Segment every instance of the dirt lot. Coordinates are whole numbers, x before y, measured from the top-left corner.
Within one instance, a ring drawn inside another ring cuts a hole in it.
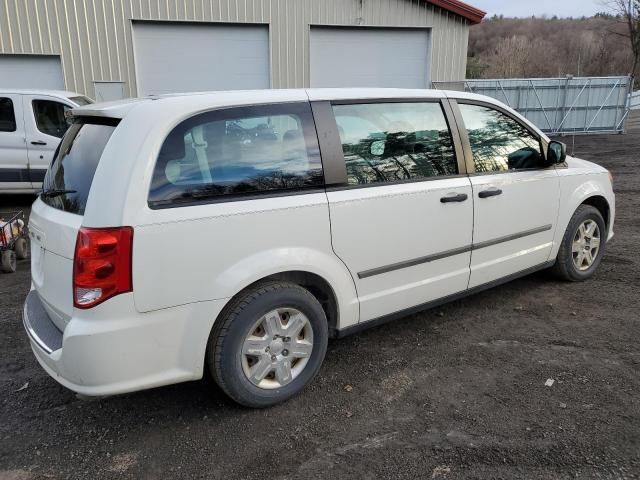
[[[544,272],[422,314],[331,343],[325,365],[316,381],[299,398],[265,411],[251,411],[232,404],[210,381],[194,382],[96,401],[82,401],[47,376],[34,360],[21,324],[21,305],[29,286],[28,262],[22,262],[16,275],[0,275],[0,479],[70,478],[172,478],[279,479],[348,478],[640,478],[640,200],[640,122],[625,136],[576,137],[575,155],[600,162],[614,173],[618,204],[616,235],[595,279],[583,284],[560,283]],[[26,207],[30,199],[13,197],[0,202]],[[546,379],[556,380],[552,387],[545,386]]]

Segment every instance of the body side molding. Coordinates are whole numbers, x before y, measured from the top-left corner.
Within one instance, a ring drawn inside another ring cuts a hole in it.
[[[551,230],[553,226],[549,224],[543,226],[509,235],[486,241],[454,249],[423,257],[413,259],[367,270],[357,274],[358,278],[363,279],[374,276],[434,261],[457,255],[471,251],[489,247],[502,243]]]

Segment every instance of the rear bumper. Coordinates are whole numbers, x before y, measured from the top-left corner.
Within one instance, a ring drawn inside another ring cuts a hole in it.
[[[90,396],[103,396],[130,392],[202,378],[207,340],[214,320],[226,301],[220,300],[188,305],[141,314],[135,311],[132,294],[120,295],[89,311],[76,311],[63,332],[58,329],[48,316],[36,291],[32,290],[25,301],[23,313],[23,322],[31,342],[31,346],[36,358],[46,372],[62,385],[76,392]]]
[[[47,313],[36,291],[32,289],[29,293],[25,301],[23,311],[23,324],[31,340],[35,344],[46,353],[50,354],[62,347],[63,334],[51,319]]]

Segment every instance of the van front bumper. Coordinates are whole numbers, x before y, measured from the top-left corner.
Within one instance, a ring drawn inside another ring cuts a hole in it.
[[[57,381],[68,389],[87,396],[104,396],[130,392],[202,378],[206,346],[213,322],[226,302],[222,300],[203,302],[145,313],[137,313],[133,307],[133,294],[122,294],[89,311],[77,310],[62,333],[49,317],[36,291],[32,290],[25,301],[23,311],[23,322],[36,358],[45,371]]]

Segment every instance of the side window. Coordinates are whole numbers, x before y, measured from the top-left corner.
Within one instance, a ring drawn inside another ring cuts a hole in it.
[[[156,206],[195,200],[234,195],[253,194],[264,192],[291,191],[322,187],[324,183],[322,167],[316,135],[309,104],[282,104],[221,110],[201,114],[186,121],[176,127],[164,141],[155,168],[148,203]]]
[[[452,139],[443,111],[439,103],[380,103],[378,104],[354,104],[333,106],[346,164],[349,185],[356,185],[394,182],[432,177],[456,175],[458,170]]]
[[[16,131],[16,122],[13,104],[12,100],[9,98],[0,98],[0,132],[12,132]]]
[[[499,172],[512,170],[541,168],[545,167],[540,146],[540,140],[518,122],[506,115],[496,110],[483,106],[459,104],[470,141],[476,172]]]
[[[62,138],[68,127],[65,116],[65,113],[70,107],[59,102],[47,100],[33,100],[32,105],[37,128],[42,133],[60,138]]]

